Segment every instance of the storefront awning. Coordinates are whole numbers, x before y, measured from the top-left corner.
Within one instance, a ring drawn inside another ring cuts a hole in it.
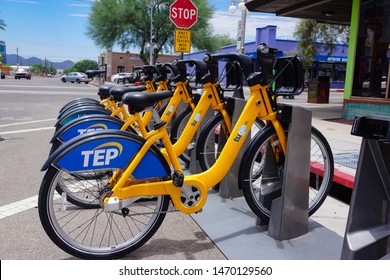
[[[272,13],[278,16],[282,16],[306,19],[314,19],[321,22],[350,25],[352,6],[353,0],[249,0],[246,5],[249,11],[254,12],[259,12]]]

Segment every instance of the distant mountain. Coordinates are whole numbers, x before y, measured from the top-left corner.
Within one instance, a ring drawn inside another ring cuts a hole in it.
[[[22,66],[27,66],[37,64],[45,65],[45,62],[47,67],[53,66],[57,69],[67,69],[73,66],[75,62],[68,60],[61,62],[51,62],[50,60],[46,60],[35,57],[26,58],[19,56],[19,65]],[[7,64],[12,65],[17,65],[17,55],[15,54],[6,54]]]

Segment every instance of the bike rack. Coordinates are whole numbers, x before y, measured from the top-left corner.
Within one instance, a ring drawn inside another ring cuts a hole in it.
[[[282,105],[283,110],[281,112],[290,120],[288,133],[287,148],[282,186],[282,195],[272,201],[271,214],[268,229],[268,235],[279,240],[288,240],[308,233],[308,200],[309,194],[308,190],[309,182],[310,165],[311,121],[311,112],[301,107]],[[256,224],[261,224],[260,218]],[[267,168],[272,169],[272,166]]]
[[[238,176],[241,160],[243,155],[245,151],[249,145],[251,140],[250,137],[246,137],[245,141],[229,171],[221,181],[219,184],[219,195],[223,198],[233,198],[243,196],[242,190],[238,188],[237,184],[238,180]],[[244,107],[245,107],[246,101],[240,97],[231,99],[234,101],[234,107],[232,119],[232,127],[234,127],[237,121],[241,114]],[[219,147],[223,147],[226,141],[226,137],[219,137]],[[248,133],[250,134],[251,132],[249,129]],[[219,132],[223,134],[223,131]]]
[[[366,116],[362,117],[356,117],[353,124],[351,134],[363,137],[358,162],[348,217],[346,230],[341,255],[341,259],[379,259],[390,253],[390,118],[379,116]]]

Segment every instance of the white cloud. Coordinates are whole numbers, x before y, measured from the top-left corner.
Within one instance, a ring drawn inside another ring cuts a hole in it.
[[[77,7],[90,7],[90,4],[77,4],[73,3],[75,4],[68,4],[68,6]]]
[[[89,14],[69,14],[70,16],[75,17],[89,17]]]
[[[26,4],[30,4],[39,5],[43,3],[41,3],[36,1],[20,0],[6,0],[9,2],[21,3]]]
[[[274,16],[273,14],[259,13],[249,13],[246,18],[246,35],[245,42],[255,41],[256,32],[256,28],[260,28],[269,25],[273,25],[277,26],[277,38],[293,39],[293,35],[295,25],[298,20],[294,18],[280,17]],[[241,19],[241,12],[237,11],[235,14],[231,14],[228,12],[220,11],[216,11],[211,21],[213,28],[215,33],[220,34],[228,34],[231,38],[236,38],[237,34],[238,21]]]

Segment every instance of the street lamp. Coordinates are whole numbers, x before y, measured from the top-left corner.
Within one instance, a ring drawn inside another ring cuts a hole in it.
[[[153,20],[153,16],[154,2],[153,0],[150,4],[149,8],[150,10],[150,42],[147,44],[146,45],[147,48],[149,48],[150,55],[149,60],[149,64],[152,65],[153,65],[153,50],[157,47],[155,43],[153,42],[154,40],[154,35]]]
[[[150,54],[149,61],[149,65],[153,65],[153,53],[156,48],[157,50],[157,46],[155,42],[154,44],[152,37],[149,43],[148,41],[148,43],[144,46],[149,49]]]
[[[246,1],[247,0],[232,0],[231,4],[228,9],[230,13],[234,14],[237,10],[236,5],[234,4],[238,3],[238,8],[241,12],[241,19],[238,23],[237,38],[237,50],[239,50],[243,55],[245,52],[244,45],[245,39],[245,35],[246,17],[247,9],[245,5]]]

